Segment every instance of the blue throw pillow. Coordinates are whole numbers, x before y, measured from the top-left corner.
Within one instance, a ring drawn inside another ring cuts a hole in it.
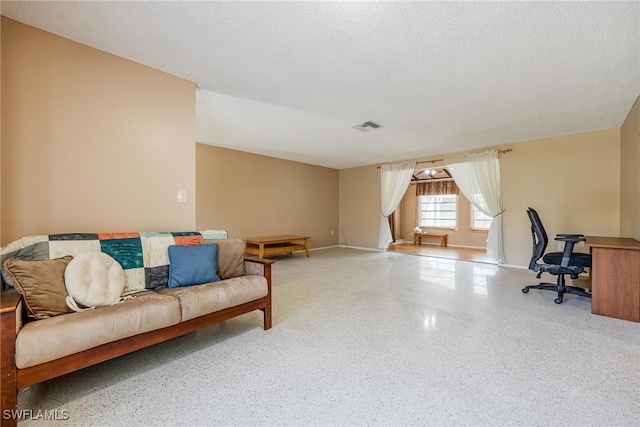
[[[218,253],[219,249],[217,244],[209,245],[184,246],[174,245],[168,246],[169,270],[169,277],[168,286],[172,288],[196,285],[220,281],[218,273]]]

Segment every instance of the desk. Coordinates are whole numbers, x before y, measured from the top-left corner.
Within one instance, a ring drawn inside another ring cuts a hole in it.
[[[308,242],[310,236],[300,236],[284,235],[282,236],[276,236],[260,237],[246,238],[247,246],[245,252],[246,254],[257,255],[261,258],[265,256],[277,254],[288,253],[299,250],[305,250],[307,257],[309,257]]]
[[[592,300],[592,313],[636,322],[640,322],[640,241],[629,238],[604,237],[586,236],[585,241],[586,246],[590,248],[590,252],[592,256],[592,266],[590,272]]]

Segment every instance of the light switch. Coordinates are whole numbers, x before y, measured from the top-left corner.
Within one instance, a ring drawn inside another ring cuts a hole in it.
[[[187,201],[187,194],[186,190],[178,190],[177,193],[177,202],[180,203],[186,203]]]

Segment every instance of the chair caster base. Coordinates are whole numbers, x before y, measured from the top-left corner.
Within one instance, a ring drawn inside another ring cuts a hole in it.
[[[554,302],[557,304],[561,304],[563,301],[563,299],[561,298],[558,298],[554,299]]]
[[[529,292],[529,289],[526,287],[522,289],[522,292],[526,294],[527,293]]]

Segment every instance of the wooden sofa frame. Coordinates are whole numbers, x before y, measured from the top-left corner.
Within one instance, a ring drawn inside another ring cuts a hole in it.
[[[268,294],[262,298],[202,316],[168,327],[132,336],[38,365],[22,369],[17,368],[15,364],[15,348],[17,333],[17,311],[21,305],[21,296],[13,289],[2,290],[0,302],[0,326],[1,332],[0,345],[1,368],[0,366],[1,399],[0,425],[4,427],[17,426],[18,419],[13,415],[17,413],[17,395],[19,389],[35,384],[139,350],[232,318],[256,310],[261,310],[264,314],[263,327],[265,331],[272,327],[271,296],[271,265],[274,261],[252,258],[244,258],[248,262],[262,263],[268,286]]]

